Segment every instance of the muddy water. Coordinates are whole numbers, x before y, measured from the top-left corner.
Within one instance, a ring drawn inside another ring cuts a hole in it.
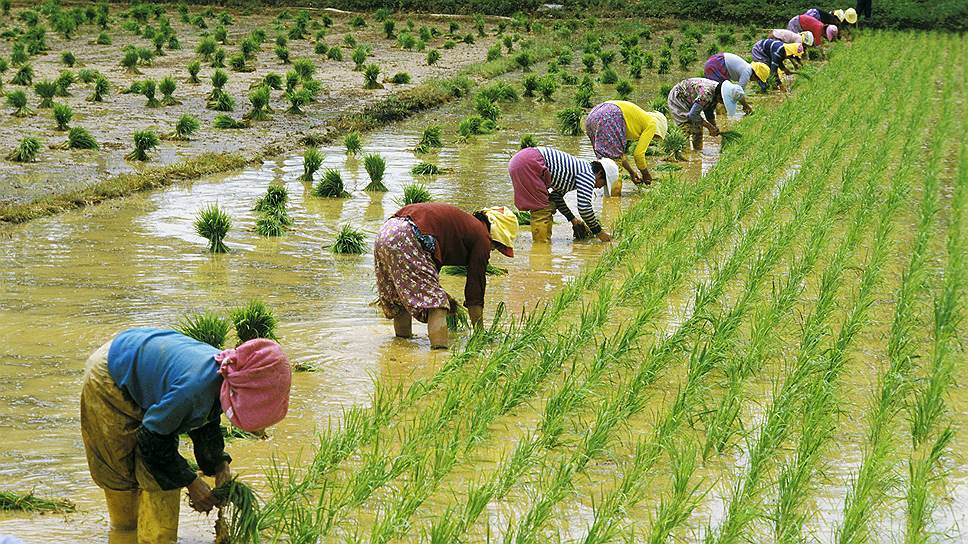
[[[388,162],[386,195],[369,195],[361,191],[368,181],[361,160],[346,156],[340,147],[326,148],[323,168],[339,168],[354,197],[344,200],[315,199],[300,179],[302,157],[283,157],[257,167],[34,222],[6,232],[0,252],[0,392],[0,429],[5,439],[0,451],[0,488],[71,498],[81,512],[70,516],[6,515],[0,518],[0,534],[13,534],[32,542],[58,542],[105,538],[107,522],[99,491],[89,479],[78,429],[78,397],[85,357],[118,330],[132,326],[169,326],[187,310],[226,309],[253,297],[267,301],[278,313],[281,340],[294,361],[318,368],[317,372],[296,374],[290,418],[275,428],[267,442],[236,441],[228,446],[236,460],[232,467],[257,486],[272,455],[293,458],[310,453],[314,431],[340,415],[345,406],[368,401],[374,379],[408,382],[437,368],[446,355],[430,353],[424,329],[412,342],[392,338],[390,325],[370,303],[375,299],[371,256],[334,256],[327,248],[340,224],[349,223],[365,229],[371,239],[384,218],[394,211],[403,185],[411,181],[410,168],[419,162],[411,151],[423,127],[434,122],[455,128],[462,105],[366,136],[365,151],[382,153]],[[513,203],[505,166],[523,132],[534,133],[539,141],[590,158],[587,139],[556,135],[553,105],[536,105],[528,101],[504,108],[503,131],[454,146],[455,134],[444,131],[448,146],[428,159],[445,169],[445,174],[426,180],[436,199],[468,208]],[[585,262],[600,253],[598,242],[572,243],[569,225],[557,224],[551,247],[531,248],[530,233],[525,226],[513,261],[495,253],[492,263],[510,269],[510,275],[488,279],[488,312],[501,300],[513,308],[532,304],[575,276]],[[294,226],[286,237],[270,240],[254,234],[251,207],[269,183],[280,179],[289,189]],[[192,223],[198,210],[215,201],[233,217],[233,229],[226,241],[232,252],[215,256],[207,254],[205,241],[195,234]],[[184,542],[210,542],[212,521],[182,508],[181,537]],[[607,225],[632,198],[611,198],[595,202]],[[715,161],[717,149],[708,145],[704,155],[683,166],[695,177]],[[443,277],[444,287],[460,297],[464,278]]]

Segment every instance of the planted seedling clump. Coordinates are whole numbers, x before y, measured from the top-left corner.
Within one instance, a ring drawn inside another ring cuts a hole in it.
[[[130,160],[147,161],[149,158],[148,153],[159,145],[160,141],[156,133],[150,130],[140,130],[135,132],[133,136],[134,148],[130,153],[126,155],[126,159]]]
[[[39,139],[32,137],[23,137],[13,151],[7,155],[7,160],[15,162],[34,162],[41,147],[41,143]]]
[[[277,321],[272,310],[264,303],[258,300],[252,300],[245,305],[232,311],[230,318],[235,329],[240,344],[252,339],[263,338],[277,340],[276,333]]]
[[[217,204],[213,204],[199,212],[194,224],[197,233],[201,236],[209,240],[209,251],[213,253],[226,253],[228,249],[223,242],[224,238],[227,234],[231,227],[231,219]]]
[[[85,129],[81,127],[71,127],[68,132],[68,139],[62,147],[66,149],[98,149],[99,145],[92,135]]]
[[[183,114],[178,120],[175,125],[174,132],[166,136],[166,139],[186,141],[190,139],[190,136],[196,132],[200,128],[201,124],[197,118],[189,114]]]
[[[345,189],[344,183],[339,171],[335,169],[327,169],[320,180],[313,188],[313,195],[318,197],[335,198],[347,198],[351,195]]]
[[[346,135],[344,139],[344,143],[347,155],[358,155],[362,150],[362,138],[360,132],[354,131]]]
[[[361,231],[345,223],[341,227],[332,246],[332,251],[337,254],[364,254],[367,246],[366,241],[366,235]]]
[[[194,339],[220,349],[224,347],[227,336],[230,329],[230,325],[227,319],[213,312],[205,311],[185,314],[174,328],[179,332]]]
[[[54,103],[52,114],[56,124],[56,130],[61,131],[66,131],[70,122],[73,118],[73,110],[67,103]]]
[[[422,133],[421,138],[414,150],[418,153],[428,153],[434,148],[439,148],[443,146],[442,139],[442,127],[438,125],[432,125],[425,128]]]
[[[557,116],[559,124],[559,130],[562,134],[575,136],[582,134],[581,120],[584,114],[582,108],[576,106],[570,107],[558,112]]]
[[[372,192],[385,192],[388,190],[383,181],[386,165],[385,159],[380,154],[369,154],[364,157],[364,167],[370,179],[370,183],[364,188],[365,191]]]
[[[403,190],[403,197],[396,201],[400,207],[412,204],[428,202],[432,201],[433,198],[427,186],[421,183],[417,182],[405,186]]]
[[[417,176],[421,176],[436,175],[440,173],[440,169],[434,164],[426,162],[422,162],[414,166],[411,170],[411,174]]]
[[[300,179],[306,182],[312,182],[315,174],[323,163],[323,154],[315,147],[308,147],[304,153],[303,160],[303,173]]]
[[[13,116],[18,117],[26,117],[36,114],[28,105],[28,100],[26,94],[20,90],[7,93],[7,105],[14,108]]]
[[[666,137],[662,141],[662,150],[670,159],[678,161],[684,160],[684,152],[689,144],[688,136],[679,126],[670,124]]]

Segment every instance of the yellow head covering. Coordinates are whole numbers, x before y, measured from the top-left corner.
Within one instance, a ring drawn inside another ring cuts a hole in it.
[[[799,43],[791,43],[789,44],[784,44],[784,49],[788,57],[789,56],[800,57],[803,53],[803,45]]]
[[[508,251],[502,251],[506,256],[513,257],[513,245],[518,233],[518,222],[517,217],[510,208],[501,206],[486,208],[480,211],[488,218],[490,225],[490,238],[505,247]]]
[[[668,120],[663,113],[655,111],[651,111],[646,113],[655,120],[656,127],[655,136],[663,140],[666,136],[668,131]]]
[[[843,9],[838,9],[833,11],[833,15],[838,18],[839,22],[843,22],[845,17],[845,13]]]
[[[857,11],[853,8],[848,8],[844,13],[844,18],[848,24],[856,24],[858,19]]]
[[[769,67],[765,64],[761,62],[752,62],[751,65],[753,71],[757,78],[762,82],[766,82],[769,77],[770,71]]]

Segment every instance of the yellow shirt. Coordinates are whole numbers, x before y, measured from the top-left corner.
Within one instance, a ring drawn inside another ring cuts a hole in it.
[[[651,143],[656,131],[655,120],[644,110],[632,102],[617,100],[607,102],[619,107],[622,112],[626,125],[626,134],[627,140],[636,140],[637,142],[633,155],[637,167],[641,170],[647,167],[645,152]]]

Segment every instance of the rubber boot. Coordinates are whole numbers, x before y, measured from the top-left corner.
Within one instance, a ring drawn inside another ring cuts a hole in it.
[[[138,521],[138,544],[176,544],[177,538],[180,503],[180,489],[165,491],[142,491],[139,502]]]
[[[104,489],[111,525],[108,536],[108,544],[135,544],[137,540],[138,514],[138,491],[116,491]]]
[[[550,207],[545,209],[533,210],[531,214],[531,230],[534,243],[546,244],[551,242],[551,236],[552,232],[554,208]]]

